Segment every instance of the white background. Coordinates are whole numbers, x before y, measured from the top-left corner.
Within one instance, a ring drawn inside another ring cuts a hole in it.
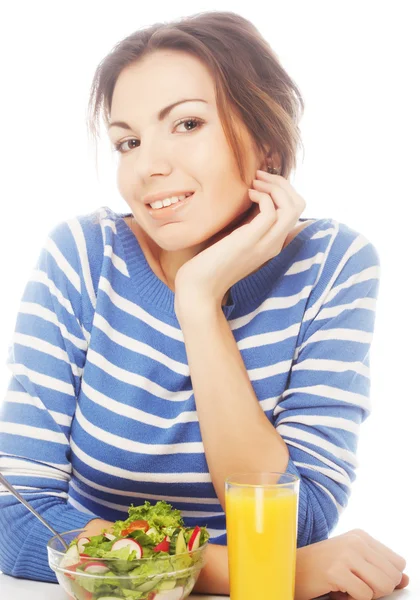
[[[251,20],[273,47],[284,67],[300,87],[307,105],[301,126],[305,151],[291,182],[308,203],[303,217],[314,218],[333,217],[359,231],[374,243],[381,257],[382,275],[371,361],[373,413],[362,427],[358,455],[360,464],[350,501],[333,535],[359,526],[403,555],[419,536],[417,484],[419,461],[419,323],[418,315],[420,163],[419,23],[414,14],[419,2],[325,1],[256,2],[243,9],[243,2],[177,2],[167,6],[139,1],[23,2],[16,0],[3,11],[0,28],[1,92],[1,224],[0,247],[2,284],[0,320],[0,384],[5,391],[8,377],[5,361],[23,288],[49,230],[62,220],[107,205],[119,212],[127,208],[115,185],[115,160],[105,139],[100,155],[98,176],[86,131],[86,111],[90,84],[97,64],[121,38],[156,21],[166,21],[205,10],[232,10]],[[414,562],[408,563],[414,576]]]

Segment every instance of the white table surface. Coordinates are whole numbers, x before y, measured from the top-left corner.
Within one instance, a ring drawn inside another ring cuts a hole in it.
[[[15,578],[0,573],[0,599],[5,600],[43,600],[69,600],[69,596],[63,591],[58,584],[41,582]],[[410,578],[410,583],[408,588],[394,592],[391,596],[387,596],[388,599],[409,600],[420,599],[420,588],[413,583]],[[222,598],[226,600],[228,596],[198,595],[193,594],[189,597],[192,600],[216,600]]]

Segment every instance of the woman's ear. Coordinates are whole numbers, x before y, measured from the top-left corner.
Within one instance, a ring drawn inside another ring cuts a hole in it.
[[[264,146],[264,151],[261,156],[261,160],[259,168],[261,170],[268,171],[268,168],[271,167],[281,170],[281,157],[279,153],[274,151],[266,146]]]
[[[282,161],[280,154],[277,152],[273,152],[273,151],[268,154],[267,159],[267,166],[271,167],[275,169],[279,172],[281,171]]]

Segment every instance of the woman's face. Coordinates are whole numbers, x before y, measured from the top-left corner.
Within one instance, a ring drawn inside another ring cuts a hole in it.
[[[128,128],[110,125],[109,136],[112,144],[123,143],[119,153],[118,176],[118,188],[138,224],[163,251],[184,251],[184,255],[193,256],[211,244],[211,238],[223,229],[242,220],[242,214],[256,206],[249,198],[247,188],[251,186],[257,169],[266,165],[255,153],[253,142],[242,123],[236,122],[239,142],[247,148],[246,179],[250,185],[242,183],[233,155],[227,142],[217,110],[213,79],[205,66],[193,56],[184,52],[159,50],[123,70],[117,80],[113,95],[110,122],[124,121]],[[169,220],[157,221],[149,213],[150,207],[143,202],[144,196],[172,190],[195,191],[194,196],[182,210],[173,212]],[[202,99],[178,104],[160,121],[157,113],[169,105],[183,99]]]

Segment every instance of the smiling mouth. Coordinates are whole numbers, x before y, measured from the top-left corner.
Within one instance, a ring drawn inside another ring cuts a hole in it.
[[[153,202],[146,205],[150,207],[154,210],[161,210],[164,208],[169,208],[172,206],[174,206],[183,202],[193,195],[195,193],[193,192],[186,192],[188,193],[182,195],[185,197],[181,200],[178,199],[174,202],[165,206],[158,207],[154,207],[151,205],[155,203]]]
[[[183,200],[179,200],[173,204],[171,204],[165,207],[153,209],[150,205],[147,205],[148,212],[153,219],[158,220],[162,220],[173,217],[184,207],[190,203],[191,199],[195,196],[195,191],[188,196],[186,196]]]

